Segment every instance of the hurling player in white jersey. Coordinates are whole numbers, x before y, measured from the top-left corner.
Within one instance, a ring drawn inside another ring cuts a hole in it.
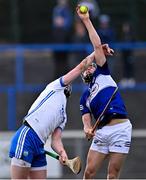
[[[26,178],[34,179],[46,179],[46,157],[44,149],[44,146],[49,136],[51,137],[51,146],[53,149],[59,156],[60,163],[64,164],[68,157],[63,145],[62,141],[61,136],[67,120],[66,109],[66,103],[67,99],[70,95],[71,91],[71,85],[72,81],[76,79],[80,74],[86,70],[89,65],[93,62],[95,53],[93,52],[79,63],[76,67],[60,78],[50,83],[46,87],[32,105],[27,114],[24,118],[24,122],[22,126],[18,129],[12,139],[10,148],[9,155],[12,159],[11,162],[11,179],[28,179]],[[110,55],[111,49],[106,45],[102,45],[103,49],[106,54]]]
[[[125,158],[129,151],[131,140],[132,125],[127,117],[127,112],[123,101],[118,90],[114,97],[111,101],[107,109],[101,118],[99,125],[95,132],[92,132],[92,116],[96,121],[106,106],[110,98],[117,87],[117,85],[111,76],[107,65],[106,58],[101,45],[101,41],[91,21],[89,16],[89,12],[84,14],[80,12],[79,7],[77,7],[77,13],[88,31],[89,37],[94,48],[95,54],[95,62],[85,70],[82,74],[82,78],[84,82],[88,85],[88,89],[82,94],[80,101],[80,107],[84,128],[84,132],[88,138],[93,137],[92,143],[88,153],[86,166],[84,174],[84,179],[94,179],[97,172],[101,166],[104,160],[108,157],[109,161],[107,173],[107,179],[115,179],[119,178],[120,172]]]

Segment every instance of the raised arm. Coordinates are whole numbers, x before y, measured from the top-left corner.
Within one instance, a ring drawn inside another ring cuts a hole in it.
[[[81,75],[81,73],[85,71],[92,62],[94,61],[95,57],[95,52],[92,53],[80,62],[80,64],[79,64],[73,69],[63,76],[63,80],[65,85],[68,85],[69,84],[74,80],[80,75]]]
[[[88,32],[90,40],[94,48],[95,54],[95,60],[97,64],[101,66],[105,63],[106,59],[101,43],[101,40],[94,27],[90,19],[89,14],[88,12],[84,14],[81,13],[79,9],[79,5],[77,8],[77,13],[80,18],[84,24]]]

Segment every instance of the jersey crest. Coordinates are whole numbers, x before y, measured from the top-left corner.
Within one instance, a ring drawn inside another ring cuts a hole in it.
[[[93,96],[94,98],[97,93],[99,89],[99,84],[97,83],[95,83],[89,91],[90,91],[90,100],[91,98],[92,100]]]

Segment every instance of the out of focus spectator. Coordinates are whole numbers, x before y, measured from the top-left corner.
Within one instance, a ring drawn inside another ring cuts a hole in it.
[[[111,43],[115,42],[116,35],[114,27],[112,26],[110,20],[110,16],[106,14],[103,14],[99,16],[99,28],[97,29],[98,33],[101,38],[102,43]]]
[[[69,41],[72,25],[72,11],[70,7],[69,0],[57,0],[57,3],[53,10],[52,21],[52,43],[68,43]],[[68,71],[68,55],[67,51],[55,51],[54,54],[55,75],[55,78],[57,78]]]
[[[83,24],[80,19],[75,19],[74,24],[73,33],[71,37],[71,43],[76,44],[84,44],[89,42],[89,39],[87,35],[87,32]],[[70,59],[72,63],[72,65],[74,65],[80,62],[80,60],[87,56],[87,54],[88,54],[86,50],[83,50],[79,51],[75,51],[72,53],[71,54]]]
[[[97,29],[97,31],[101,39],[102,43],[106,43],[110,44],[115,42],[116,38],[116,32],[114,27],[112,23],[111,25],[111,20],[109,15],[105,14],[101,14],[99,17],[99,25]],[[114,65],[115,65],[114,61],[115,61],[114,57],[107,57],[107,59],[109,62],[108,61],[109,67],[110,70],[112,75],[114,74]]]
[[[135,76],[134,67],[133,54],[133,50],[129,48],[130,49],[126,48],[121,51],[121,58],[123,65],[123,76],[120,82],[120,85],[124,87],[131,87],[135,86]],[[124,22],[122,25],[121,37],[121,41],[125,43],[129,43],[133,42],[135,38],[131,26],[129,22]]]
[[[82,5],[84,5],[88,7],[90,14],[90,16],[92,19],[97,18],[100,13],[100,10],[97,0],[78,0],[77,4]]]

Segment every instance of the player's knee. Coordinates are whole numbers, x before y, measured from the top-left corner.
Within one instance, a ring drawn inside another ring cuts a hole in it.
[[[119,175],[120,169],[118,168],[111,168],[108,172],[107,179],[117,179]]]
[[[96,173],[95,169],[91,168],[87,168],[85,171],[84,175],[85,179],[94,178]]]

